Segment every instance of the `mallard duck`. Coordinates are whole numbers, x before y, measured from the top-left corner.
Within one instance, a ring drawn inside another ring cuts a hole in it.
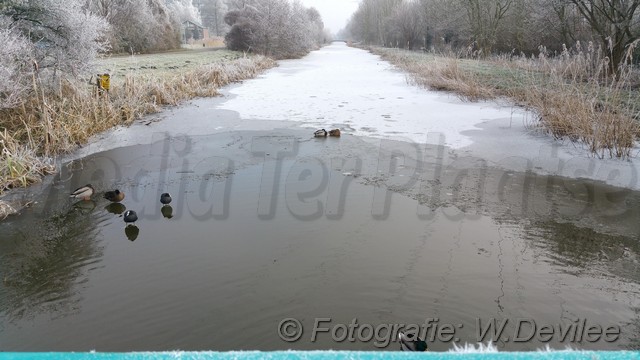
[[[327,137],[328,134],[326,130],[325,129],[321,129],[314,132],[314,137]]]
[[[333,129],[335,130],[330,130],[329,132],[329,136],[338,137],[342,136],[341,135],[341,133],[339,129]]]
[[[108,191],[104,194],[104,198],[110,201],[115,203],[120,202],[125,199],[125,194],[119,190],[117,189],[113,191]]]
[[[172,202],[172,198],[169,193],[163,193],[162,195],[161,193],[160,201],[163,205],[167,205],[171,203]]]
[[[71,198],[82,199],[80,200],[88,201],[90,200],[95,191],[91,184],[87,184],[87,185],[81,187],[77,189],[73,192],[70,195]]]
[[[427,351],[427,346],[426,342],[416,337],[416,341],[402,332],[399,332],[398,335],[401,346],[401,350],[404,351],[422,352]]]
[[[127,210],[124,214],[124,219],[125,223],[129,224],[134,223],[138,220],[138,217],[135,211],[129,210]]]

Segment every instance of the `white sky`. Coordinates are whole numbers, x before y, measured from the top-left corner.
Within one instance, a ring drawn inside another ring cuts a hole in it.
[[[356,11],[360,0],[302,0],[303,4],[308,7],[315,7],[320,13],[326,28],[330,29],[334,34],[343,28],[352,14]]]

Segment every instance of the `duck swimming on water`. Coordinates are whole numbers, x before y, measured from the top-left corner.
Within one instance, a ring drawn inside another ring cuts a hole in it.
[[[70,195],[71,198],[80,199],[85,201],[89,201],[94,193],[95,191],[91,184],[87,184],[87,185],[81,187],[77,189],[73,192]]]
[[[171,203],[172,202],[172,198],[169,193],[163,193],[162,195],[161,193],[160,201],[163,205],[167,205]]]
[[[125,199],[125,194],[119,190],[117,189],[113,191],[109,191],[104,194],[104,198],[110,201],[115,203],[120,202]]]
[[[421,352],[427,351],[427,346],[426,342],[418,338],[416,334],[415,338],[413,338],[408,336],[402,332],[398,332],[398,336],[402,351],[406,351]]]
[[[321,129],[314,132],[314,137],[327,137],[328,133],[325,129]]]
[[[125,223],[130,224],[135,223],[138,219],[138,217],[135,211],[129,210],[127,210],[124,214],[124,219]]]

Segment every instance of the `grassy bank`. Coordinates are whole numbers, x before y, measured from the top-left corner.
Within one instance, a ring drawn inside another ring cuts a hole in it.
[[[8,189],[26,186],[41,179],[45,175],[54,172],[53,160],[55,156],[72,150],[88,141],[91,136],[118,125],[128,125],[143,115],[159,111],[166,105],[175,105],[192,98],[218,95],[218,89],[230,83],[254,77],[263,71],[276,65],[273,60],[260,56],[245,57],[240,53],[223,50],[185,51],[163,54],[106,58],[98,61],[96,73],[109,72],[112,76],[110,93],[99,95],[95,85],[91,85],[88,80],[71,82],[62,80],[56,83],[53,91],[44,91],[51,87],[42,85],[46,79],[34,78],[32,95],[19,108],[0,111],[0,195]],[[6,204],[0,207],[0,219],[8,212]]]
[[[469,100],[482,100],[507,97],[530,110],[537,116],[527,125],[532,129],[548,133],[557,139],[565,139],[586,144],[590,151],[598,157],[610,157],[625,158],[633,155],[632,150],[640,134],[640,75],[637,69],[627,65],[615,76],[607,73],[607,59],[594,48],[567,50],[559,56],[551,58],[543,54],[534,58],[507,56],[484,59],[465,59],[453,55],[447,56],[368,46],[366,49],[410,73],[415,84],[436,90],[452,91]]]

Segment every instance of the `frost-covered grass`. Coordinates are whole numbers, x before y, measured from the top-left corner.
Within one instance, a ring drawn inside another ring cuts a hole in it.
[[[123,55],[105,57],[96,61],[96,72],[101,73],[107,72],[115,79],[128,75],[149,75],[161,77],[169,77],[175,75],[176,73],[195,69],[199,66],[232,61],[244,57],[243,53],[224,49],[215,48],[196,48],[193,50],[187,50],[183,49],[159,54]]]
[[[629,157],[640,134],[640,72],[632,66],[626,66],[615,76],[607,73],[607,59],[598,50],[590,46],[584,49],[568,49],[559,56],[552,58],[543,54],[535,58],[504,56],[485,59],[465,59],[454,55],[446,56],[375,47],[366,48],[411,74],[411,79],[415,84],[437,90],[451,91],[470,101],[507,97],[537,114],[537,119],[529,124],[531,128],[544,131],[557,138],[585,143],[596,156],[622,158]]]
[[[50,159],[62,153],[70,151],[87,142],[91,136],[118,125],[128,125],[143,115],[159,111],[166,105],[175,105],[192,98],[218,95],[218,89],[230,83],[254,77],[263,71],[276,65],[273,60],[260,56],[244,57],[242,53],[222,51],[185,51],[165,54],[128,57],[116,57],[100,60],[97,72],[113,71],[110,93],[99,94],[95,85],[91,85],[86,81],[74,81],[60,80],[54,88],[43,85],[41,79],[34,79],[31,94],[20,107],[0,110],[0,172],[0,194],[10,188],[26,186],[39,180],[44,175],[54,171]],[[112,65],[114,70],[104,69]]]

